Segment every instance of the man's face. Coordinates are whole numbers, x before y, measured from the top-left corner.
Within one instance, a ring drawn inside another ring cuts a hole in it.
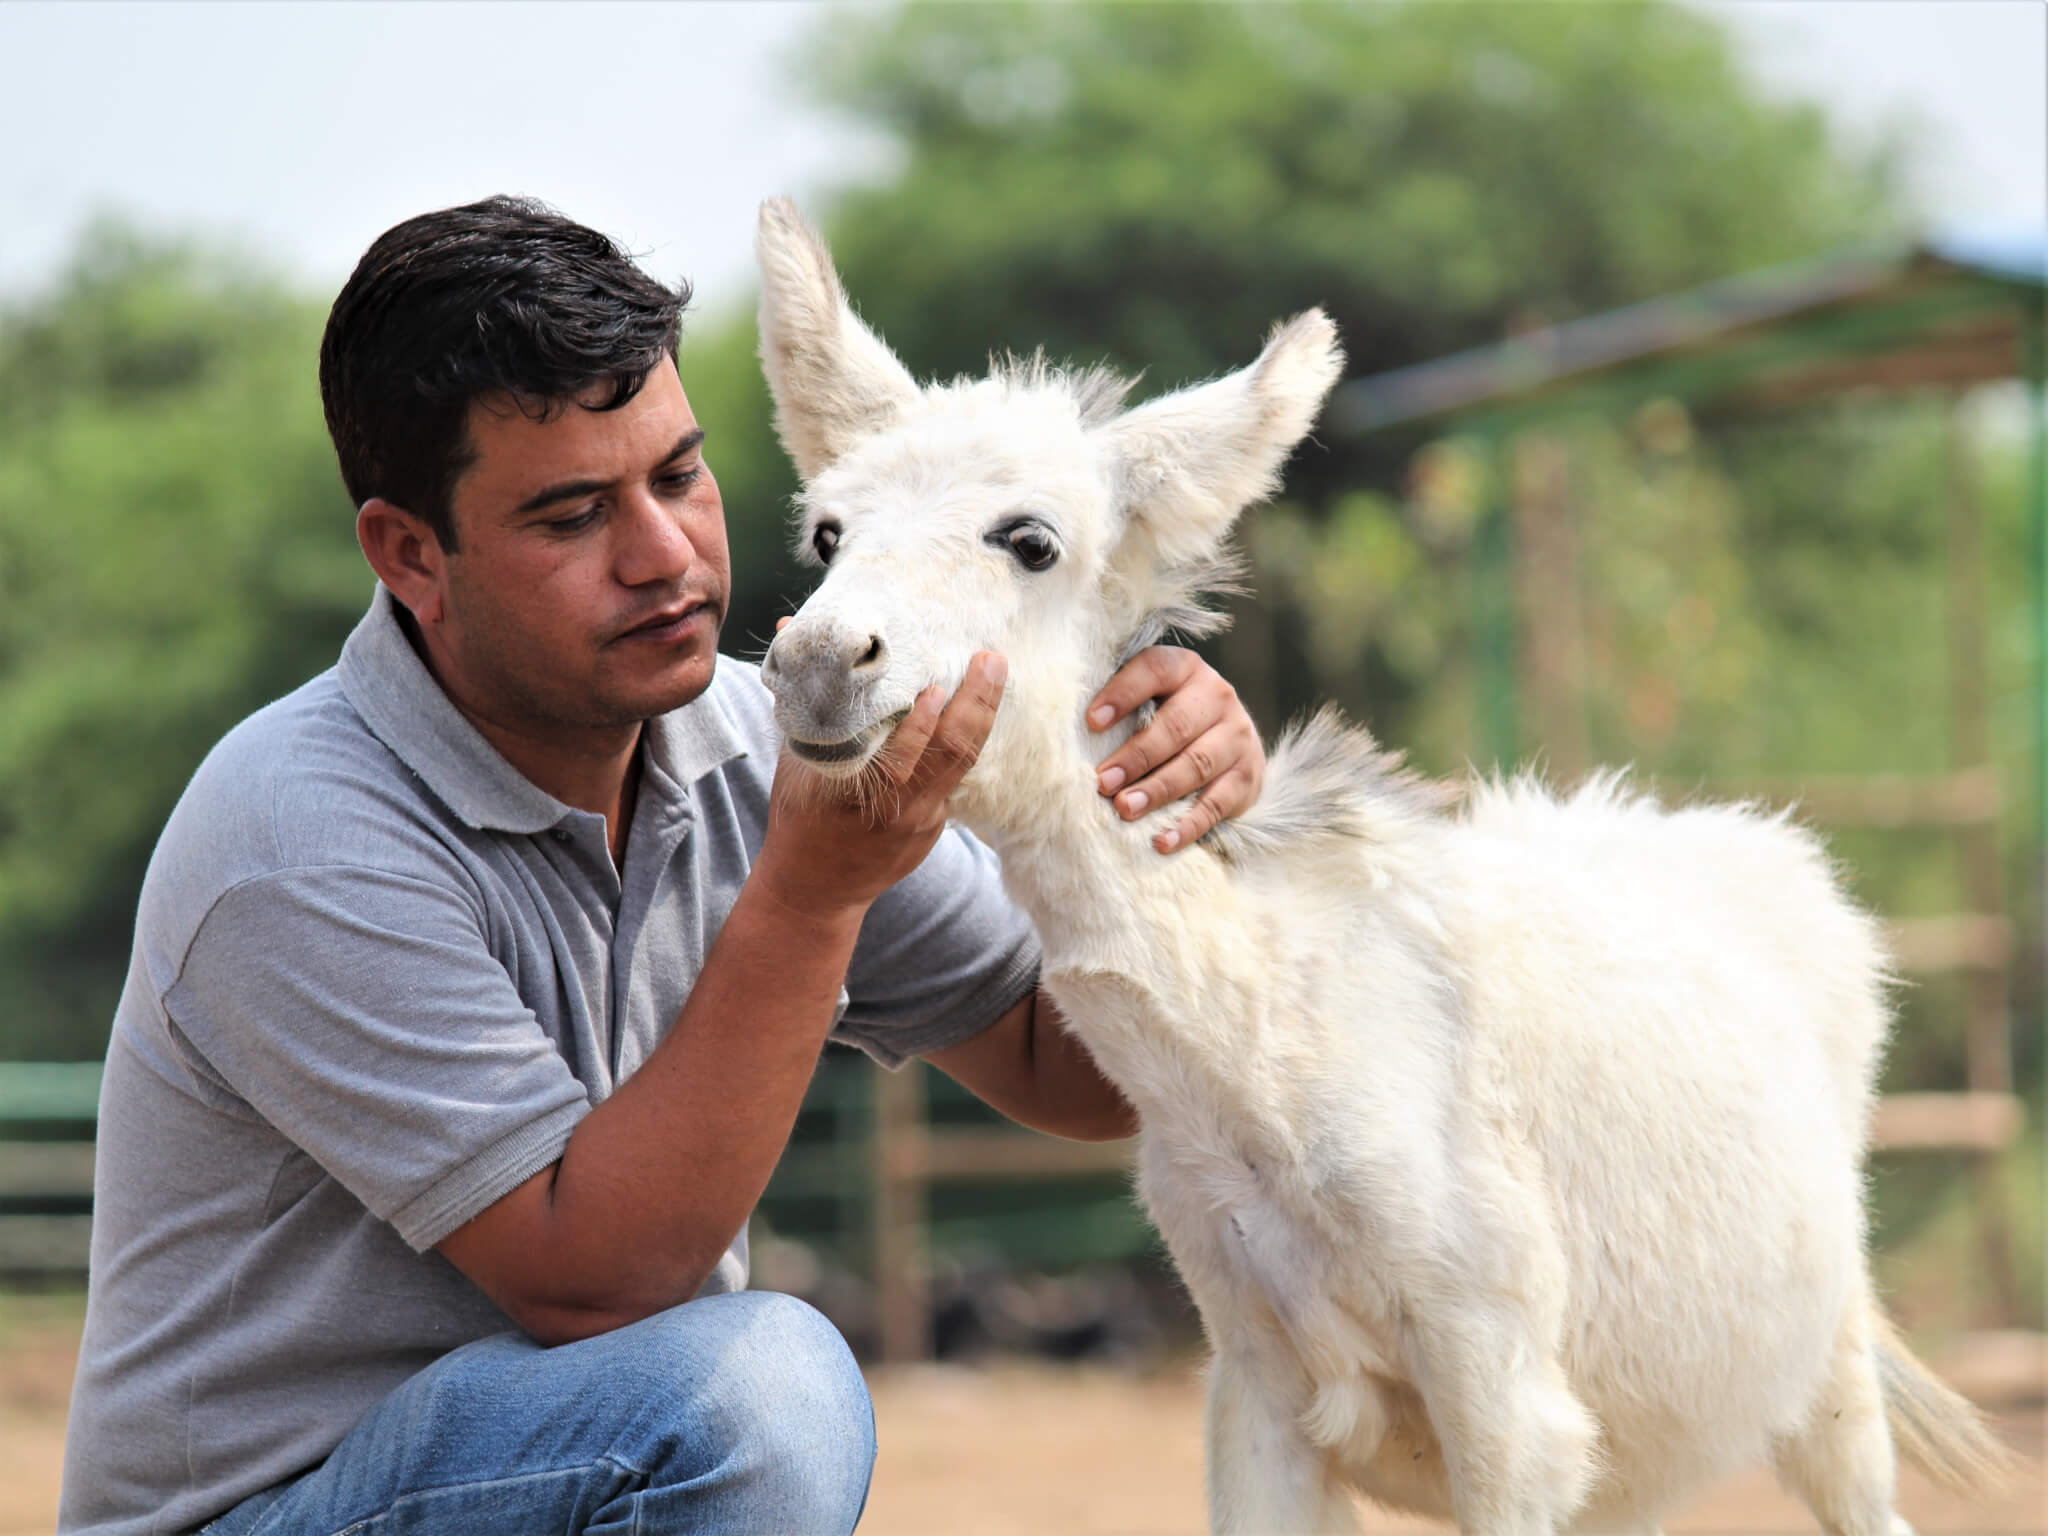
[[[629,403],[609,412],[571,406],[539,422],[501,400],[472,405],[467,428],[475,459],[455,485],[451,513],[459,547],[447,557],[442,613],[432,644],[444,685],[471,712],[528,735],[628,725],[680,706],[700,694],[712,680],[718,632],[730,598],[729,562],[720,492],[700,450],[702,437],[672,361],[663,360]]]

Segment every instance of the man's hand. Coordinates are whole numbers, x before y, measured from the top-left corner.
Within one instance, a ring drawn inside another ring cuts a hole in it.
[[[947,800],[977,758],[991,730],[1008,671],[1004,657],[986,651],[972,658],[960,687],[948,701],[936,686],[921,693],[861,780],[858,793],[836,792],[834,785],[805,780],[808,770],[785,754],[777,769],[762,850],[751,877],[775,900],[808,917],[860,910],[919,866],[947,826]]]
[[[1225,818],[1240,815],[1258,800],[1266,761],[1258,732],[1232,686],[1194,653],[1178,647],[1151,647],[1141,652],[1114,675],[1089,706],[1086,719],[1093,730],[1102,731],[1149,699],[1160,702],[1154,718],[1098,766],[1099,792],[1114,797],[1118,813],[1128,820],[1200,790],[1199,798],[1175,826],[1156,835],[1153,845],[1163,854],[1190,845]]]

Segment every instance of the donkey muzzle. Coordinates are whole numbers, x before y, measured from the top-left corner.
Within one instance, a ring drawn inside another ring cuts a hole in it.
[[[880,692],[889,651],[879,632],[829,619],[806,620],[801,616],[776,637],[762,663],[761,678],[776,699],[776,719],[792,751],[816,764],[844,763],[862,756],[880,730],[904,712],[886,708]]]

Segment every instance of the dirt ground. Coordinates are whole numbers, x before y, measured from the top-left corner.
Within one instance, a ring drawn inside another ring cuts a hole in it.
[[[933,1366],[878,1370],[871,1376],[882,1448],[862,1536],[1147,1536],[1203,1529],[1199,1382],[1188,1364],[1145,1377],[1020,1363],[984,1368]],[[54,1526],[65,1411],[77,1342],[76,1302],[14,1300],[0,1329],[0,1536],[48,1536]],[[1996,1496],[1964,1501],[1941,1495],[1910,1472],[1902,1482],[1902,1511],[1924,1536],[2048,1532],[2048,1418],[2044,1418],[2044,1350],[2038,1335],[1975,1339],[1937,1359],[1958,1386],[1999,1407],[1999,1429],[2023,1457],[2025,1470],[2013,1487]],[[1670,1533],[1811,1532],[1816,1526],[1805,1510],[1760,1473],[1718,1488],[1666,1524]],[[1366,1518],[1367,1530],[1396,1533],[1442,1529],[1377,1513]]]
[[[881,1452],[862,1536],[932,1536],[970,1532],[982,1536],[1160,1536],[1204,1530],[1200,1389],[1191,1367],[1146,1380],[1095,1372],[1019,1365],[979,1371],[945,1366],[880,1371],[873,1378]],[[1910,1472],[1902,1479],[1901,1510],[1922,1536],[2048,1531],[2048,1477],[2043,1476],[2044,1420],[2036,1375],[2033,1404],[2000,1415],[2000,1429],[2027,1460],[2024,1476],[2002,1495],[1964,1502],[1944,1495]],[[1665,1522],[1670,1536],[1726,1532],[1813,1532],[1818,1528],[1804,1506],[1780,1491],[1767,1473],[1731,1481]],[[1362,1524],[1372,1533],[1443,1532],[1434,1524],[1369,1510]]]

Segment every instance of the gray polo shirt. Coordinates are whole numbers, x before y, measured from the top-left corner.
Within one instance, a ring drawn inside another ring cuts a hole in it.
[[[641,781],[622,872],[612,864],[603,818],[563,805],[521,777],[454,709],[412,649],[382,588],[333,669],[239,725],[207,756],[173,814],[150,863],[103,1082],[88,1314],[67,1443],[61,1530],[125,1536],[185,1531],[324,1458],[365,1410],[443,1352],[513,1325],[432,1245],[560,1155],[575,1125],[647,1058],[680,1010],[761,843],[777,749],[769,699],[751,666],[722,657],[707,693],[645,729]],[[992,854],[957,829],[869,912],[833,1033],[889,1064],[963,1040],[999,1017],[1034,984],[1039,954],[1029,923],[1002,895]],[[705,1289],[744,1286],[747,1260],[741,1231]]]

